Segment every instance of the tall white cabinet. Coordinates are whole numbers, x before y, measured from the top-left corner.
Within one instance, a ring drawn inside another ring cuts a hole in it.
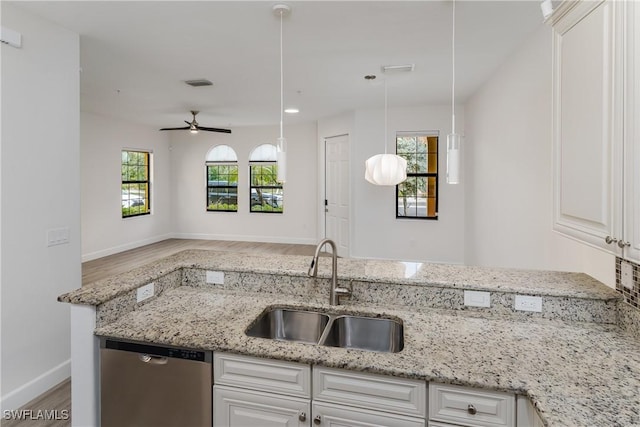
[[[639,46],[638,29],[640,25],[639,7],[632,2],[606,0],[602,1],[564,1],[549,19],[553,29],[553,136],[554,158],[554,229],[563,234],[627,259],[640,263],[640,121],[637,117],[639,111]]]

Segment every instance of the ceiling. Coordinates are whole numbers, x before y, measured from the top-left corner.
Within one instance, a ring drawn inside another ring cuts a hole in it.
[[[180,126],[190,118],[189,109],[200,109],[199,121],[202,126],[223,127],[275,124],[279,122],[279,21],[272,11],[273,1],[32,1],[16,3],[20,7],[80,34],[81,56],[81,110],[157,127]],[[382,79],[381,65],[414,63],[415,72],[387,75],[389,106],[428,104],[449,104],[451,95],[451,1],[291,1],[292,13],[284,19],[285,106],[295,105],[302,111],[296,115],[286,115],[284,124],[309,121],[359,108],[383,106],[383,87],[366,83],[363,75],[376,74]],[[463,103],[535,29],[543,25],[538,1],[476,1],[456,1],[456,99]],[[206,77],[214,86],[197,88],[186,86],[184,80]]]

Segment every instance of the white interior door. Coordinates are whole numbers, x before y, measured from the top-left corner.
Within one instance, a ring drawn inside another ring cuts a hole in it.
[[[349,206],[350,202],[349,185],[349,139],[348,135],[325,138],[325,237],[334,240],[337,246],[339,256],[348,257],[350,246],[350,227]]]

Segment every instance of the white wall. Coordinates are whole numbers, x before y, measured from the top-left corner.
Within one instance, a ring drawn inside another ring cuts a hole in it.
[[[469,101],[466,106],[465,173],[467,213],[466,217],[465,260],[467,264],[522,268],[582,271],[610,285],[615,285],[614,257],[605,253],[574,241],[552,231],[552,190],[551,65],[552,57],[551,28],[541,24],[539,30],[507,60]]]
[[[451,106],[419,106],[421,107],[388,108],[388,151],[394,152],[395,133],[399,131],[438,131],[440,136],[439,143],[439,165],[438,220],[397,219],[395,211],[395,187],[375,186],[364,180],[365,162],[367,158],[384,150],[384,144],[381,136],[384,132],[384,113],[383,109],[359,110],[355,112],[355,137],[353,141],[351,165],[353,180],[352,200],[354,205],[352,256],[357,257],[402,259],[454,263],[462,263],[464,251],[464,185],[446,185],[444,174],[446,167],[446,135],[450,132],[451,120]],[[464,129],[464,115],[461,111],[456,114],[458,129]]]
[[[70,340],[69,305],[56,302],[57,295],[81,285],[80,238],[79,105],[79,35],[24,12],[15,6],[2,2],[2,25],[22,33],[24,46],[19,50],[2,44],[2,62],[1,198],[2,262],[1,281],[1,325],[2,357],[0,370],[2,390],[2,409],[15,409],[69,376]],[[69,227],[69,244],[46,247],[47,229]]]
[[[82,250],[83,262],[169,238],[171,230],[169,136],[167,132],[160,132],[156,129],[90,113],[82,112],[81,117],[82,233]],[[126,148],[148,150],[152,152],[151,214],[129,218],[122,218],[121,209],[121,151]]]
[[[287,180],[284,186],[284,214],[249,213],[249,177],[248,160],[251,150],[260,144],[269,143],[274,144],[280,132],[278,126],[234,128],[231,134],[203,132],[193,135],[188,132],[171,132],[171,192],[173,227],[176,237],[189,238],[313,244],[316,240],[317,178],[317,156],[316,149],[317,125],[313,123],[285,126],[285,136],[288,144],[287,163]],[[210,148],[219,144],[227,144],[235,150],[238,157],[239,174],[238,183],[238,212],[206,212],[206,181],[205,158]]]

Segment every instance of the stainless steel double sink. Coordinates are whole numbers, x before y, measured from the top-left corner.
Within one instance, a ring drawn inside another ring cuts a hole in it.
[[[382,352],[399,352],[403,349],[404,343],[402,322],[394,319],[343,314],[330,314],[304,309],[274,307],[265,310],[246,331],[247,336],[277,340],[301,342],[336,347]]]

